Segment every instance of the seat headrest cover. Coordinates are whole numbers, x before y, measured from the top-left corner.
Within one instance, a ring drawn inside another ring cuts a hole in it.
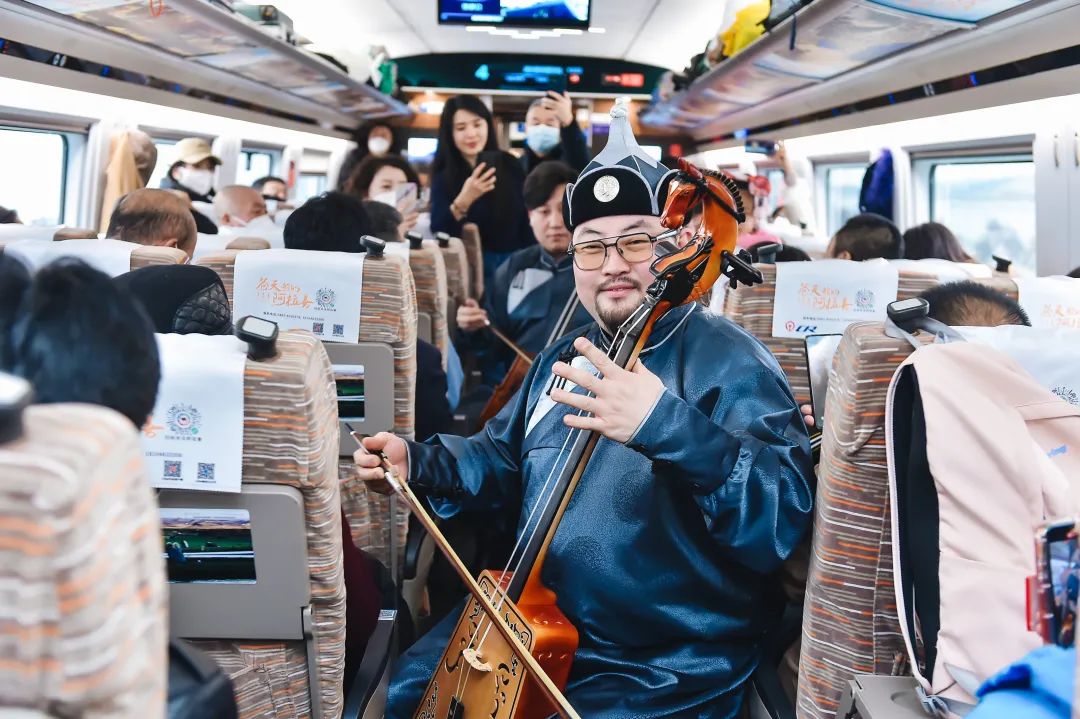
[[[210,268],[192,265],[161,265],[145,267],[119,276],[113,281],[120,287],[132,293],[144,305],[157,333],[196,334],[218,335],[232,333],[231,313],[225,289],[220,277]]]

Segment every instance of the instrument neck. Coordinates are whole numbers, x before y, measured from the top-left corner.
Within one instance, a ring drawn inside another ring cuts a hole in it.
[[[515,570],[507,591],[511,601],[519,601],[530,579],[538,581],[538,573],[570,497],[591,456],[594,447],[600,435],[593,431],[574,430],[565,460],[561,453],[555,462],[563,462],[550,494],[540,496],[537,501],[543,502],[541,514],[535,525],[525,526],[524,531],[528,533],[528,540],[511,558],[510,565]],[[609,358],[619,367],[626,368],[636,360],[656,321],[668,307],[659,305],[655,297],[647,294],[644,301],[616,333],[608,353]]]
[[[576,312],[579,303],[579,299],[576,291],[573,291],[564,305],[552,331],[547,340],[545,347],[549,346],[564,335],[568,330],[571,319]]]

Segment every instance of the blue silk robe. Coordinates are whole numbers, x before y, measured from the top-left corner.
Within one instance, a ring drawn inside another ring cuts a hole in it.
[[[558,597],[558,606],[581,633],[566,694],[582,717],[610,719],[725,718],[738,714],[743,685],[757,664],[759,639],[778,616],[781,602],[772,574],[808,530],[812,509],[812,468],[807,435],[796,403],[776,361],[757,340],[733,324],[695,305],[674,309],[658,322],[641,359],[667,388],[627,445],[601,438],[552,542],[542,578]],[[410,479],[444,518],[469,509],[499,509],[520,516],[519,533],[564,444],[566,405],[550,403],[551,366],[571,340],[567,338],[540,354],[517,397],[477,435],[467,438],[439,435],[425,444],[410,443]],[[410,719],[458,616],[454,614],[402,656],[394,675],[387,717]],[[602,348],[610,342],[593,324],[587,336]]]

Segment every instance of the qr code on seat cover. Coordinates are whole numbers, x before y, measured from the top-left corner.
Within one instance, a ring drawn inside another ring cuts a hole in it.
[[[197,472],[197,480],[206,481],[213,481],[215,478],[215,463],[198,463]]]
[[[181,468],[183,464],[179,461],[164,461],[164,479],[181,479],[182,475]]]

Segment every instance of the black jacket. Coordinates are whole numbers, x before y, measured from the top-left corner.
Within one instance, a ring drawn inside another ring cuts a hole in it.
[[[207,195],[200,195],[182,185],[169,175],[165,175],[160,184],[161,189],[181,191],[188,195],[191,201],[205,202],[209,203],[213,201],[212,193]],[[217,234],[218,230],[217,226],[212,220],[196,210],[192,207],[191,212],[196,222],[198,232],[204,234]]]

